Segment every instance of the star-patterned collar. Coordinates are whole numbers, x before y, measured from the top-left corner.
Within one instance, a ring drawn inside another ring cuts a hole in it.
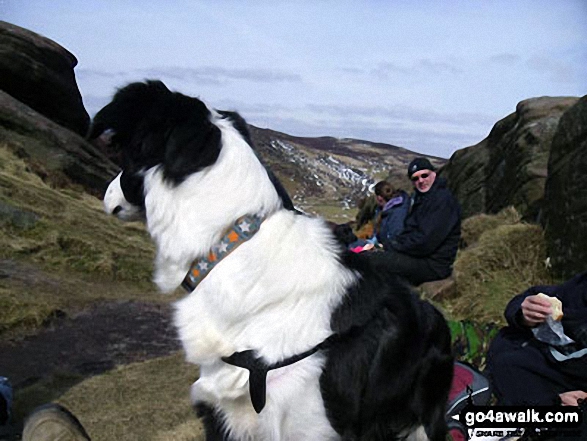
[[[197,259],[193,262],[188,272],[181,285],[186,291],[190,292],[194,290],[197,286],[221,260],[227,256],[239,246],[243,243],[251,238],[259,229],[263,219],[255,215],[245,215],[236,220],[219,242],[213,246],[207,258]]]

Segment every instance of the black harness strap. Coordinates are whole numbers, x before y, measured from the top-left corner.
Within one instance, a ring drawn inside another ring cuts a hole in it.
[[[266,378],[269,371],[290,365],[310,356],[317,352],[330,346],[337,336],[333,335],[321,343],[307,351],[293,356],[276,363],[270,365],[264,362],[261,358],[256,356],[254,350],[247,350],[233,353],[230,357],[221,357],[223,361],[232,365],[249,370],[249,389],[253,407],[258,414],[262,411],[266,403]]]

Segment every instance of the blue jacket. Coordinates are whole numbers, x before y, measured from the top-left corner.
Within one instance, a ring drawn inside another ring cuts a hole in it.
[[[427,193],[416,192],[411,210],[404,222],[404,230],[391,241],[391,247],[398,252],[421,258],[426,258],[434,270],[442,278],[447,277],[451,274],[454,261],[457,253],[461,230],[461,209],[457,200],[448,188],[445,179],[437,176],[433,185]]]
[[[410,208],[411,202],[409,195],[401,190],[399,196],[390,200],[381,213],[381,221],[376,235],[378,241],[387,251],[391,246],[391,241],[404,229],[404,222]]]

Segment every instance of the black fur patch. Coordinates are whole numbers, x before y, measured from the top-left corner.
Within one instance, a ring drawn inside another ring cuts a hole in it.
[[[161,81],[148,81],[144,83],[133,83],[119,90],[111,102],[96,114],[90,134],[90,139],[97,137],[106,130],[112,130],[114,133],[111,139],[112,144],[123,151],[123,166],[126,173],[137,174],[154,166],[161,166],[165,178],[177,184],[183,181],[187,176],[213,164],[220,153],[220,131],[210,120],[210,111],[199,99],[172,92]]]
[[[195,412],[202,422],[204,426],[206,437],[206,441],[233,441],[233,438],[228,436],[222,425],[222,420],[213,408],[204,403],[198,403],[194,405]]]
[[[362,277],[359,283],[351,288],[344,302],[332,315],[331,326],[334,331],[344,336],[328,352],[327,362],[321,380],[322,393],[330,422],[343,439],[398,440],[401,433],[417,424],[422,424],[431,440],[443,440],[446,434],[445,407],[452,379],[453,359],[451,355],[449,330],[443,317],[435,308],[419,299],[405,283],[392,276],[376,272],[372,266],[368,254],[345,253],[342,260],[347,266],[359,272]]]

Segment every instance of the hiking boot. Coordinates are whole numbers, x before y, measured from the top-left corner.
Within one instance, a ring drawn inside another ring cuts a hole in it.
[[[22,441],[90,441],[90,438],[77,418],[66,409],[58,404],[51,403],[40,407],[34,410],[30,416],[26,419],[22,437]]]

